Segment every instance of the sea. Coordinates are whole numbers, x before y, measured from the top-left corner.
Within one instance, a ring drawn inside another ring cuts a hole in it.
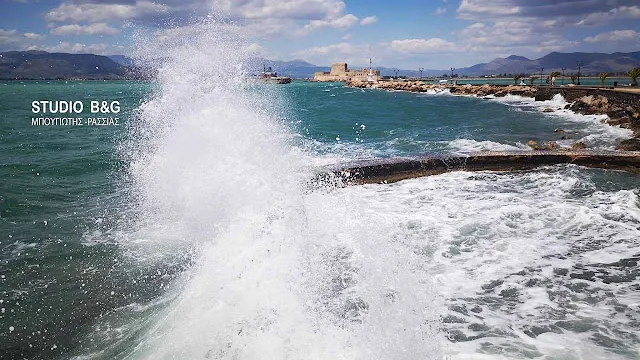
[[[528,150],[528,140],[569,146],[580,141],[590,149],[612,150],[632,132],[602,123],[604,116],[573,114],[559,95],[544,103],[517,96],[474,98],[441,92],[411,93],[349,88],[343,84],[295,81],[287,85],[261,84],[242,76],[243,51],[231,51],[236,44],[201,37],[175,44],[154,81],[9,81],[0,84],[0,359],[381,359],[385,360],[434,359],[640,359],[640,177],[630,173],[563,165],[513,172],[455,172],[386,184],[343,186],[334,182],[310,185],[318,174],[335,165],[382,158],[409,158],[418,155]],[[100,112],[103,118],[118,118],[118,125],[32,125],[34,115],[32,101],[82,101],[85,109],[72,117],[93,118],[89,102],[119,102],[119,111]]]

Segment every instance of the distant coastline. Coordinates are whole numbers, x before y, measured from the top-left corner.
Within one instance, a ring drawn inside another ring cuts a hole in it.
[[[446,70],[425,69],[422,71],[374,66],[373,70],[378,71],[383,78],[394,77],[415,78],[449,78],[454,77],[471,81],[511,79],[514,74],[543,77],[553,71],[563,71],[567,79],[579,72],[584,79],[592,78],[602,72],[610,73],[610,77],[625,75],[631,68],[640,67],[640,51],[625,53],[552,53],[535,60],[513,55],[505,58],[497,58],[492,61],[450,71]],[[152,79],[157,74],[152,66],[138,67],[133,59],[120,55],[107,56],[90,54],[51,53],[43,51],[29,50],[31,51],[10,51],[0,53],[0,80],[131,80]],[[297,79],[312,79],[316,72],[327,72],[331,67],[311,64],[302,60],[278,61],[259,58],[252,58],[247,61],[248,71],[258,71],[265,66],[269,66],[282,75]],[[584,64],[580,70],[574,69],[577,60]]]

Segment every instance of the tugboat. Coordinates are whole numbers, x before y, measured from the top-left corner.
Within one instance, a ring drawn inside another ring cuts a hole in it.
[[[263,66],[262,78],[265,82],[269,83],[282,84],[290,84],[292,79],[289,77],[279,76],[276,74],[278,73],[273,71],[271,67],[269,67]]]

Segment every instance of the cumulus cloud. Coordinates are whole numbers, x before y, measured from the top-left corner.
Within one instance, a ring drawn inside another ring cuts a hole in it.
[[[68,36],[69,35],[116,35],[120,33],[120,29],[112,27],[105,23],[93,23],[95,24],[84,25],[74,24],[64,25],[52,28],[50,31],[52,35]]]
[[[509,0],[501,0],[489,2],[477,0],[462,0],[457,12],[459,17],[463,19],[473,20],[476,19],[489,17],[491,18],[503,16],[510,16],[520,14],[521,10],[519,6],[514,6],[517,1]]]
[[[12,30],[8,30],[0,29],[0,51],[17,50],[23,50],[27,49],[39,40],[44,39],[44,36],[39,34],[33,33],[21,33],[14,29]]]
[[[346,10],[346,4],[341,0],[245,0],[241,1],[235,0],[221,0],[213,3],[215,8],[222,10],[232,15],[248,19],[265,18],[283,18],[299,20],[329,20],[342,17]]]
[[[123,22],[165,28],[189,26],[205,16],[212,16],[224,22],[229,22],[246,36],[253,38],[264,38],[282,36],[296,36],[305,35],[318,29],[329,28],[346,29],[357,23],[358,19],[355,15],[346,13],[346,3],[341,0],[188,0],[167,0],[160,2],[148,0],[65,0],[60,5],[47,13],[45,18],[55,30],[52,32],[58,35],[77,34],[116,34],[117,25]],[[103,26],[99,28],[91,24],[107,24],[108,28]]]
[[[360,50],[359,48],[349,43],[344,42],[342,43],[325,46],[314,47],[294,53],[294,55],[301,55],[306,56],[335,54],[346,55],[351,55]]]
[[[479,22],[473,24],[462,30],[458,33],[461,44],[467,51],[478,53],[483,53],[499,55],[519,54],[532,52],[541,54],[568,48],[577,44],[577,42],[568,40],[563,37],[561,33],[557,33],[553,28],[546,27],[544,23],[536,23],[521,21],[510,21],[504,20],[489,24]]]
[[[43,35],[38,34],[34,33],[24,33],[23,36],[28,39],[31,40],[40,40],[45,38],[45,36]]]
[[[53,9],[44,16],[46,20],[52,22],[83,22],[94,23],[141,19],[148,16],[156,16],[159,14],[169,14],[171,7],[148,1],[136,1],[132,3],[82,3],[78,4],[69,2],[64,2],[58,7]]]
[[[602,12],[592,13],[581,19],[576,25],[595,26],[609,23],[613,22],[617,20],[628,19],[640,19],[640,6],[623,6],[614,8],[606,12]]]
[[[553,21],[557,27],[580,25],[592,25],[609,23],[618,19],[629,19],[640,18],[640,7],[638,7],[637,0],[616,0],[604,1],[582,0],[539,0],[535,1],[523,0],[496,0],[491,2],[480,0],[462,0],[456,12],[459,18],[468,20],[501,21],[515,20],[524,21]]]
[[[453,52],[458,50],[454,43],[438,38],[432,38],[428,39],[413,39],[395,40],[391,42],[391,47],[392,49],[400,52],[417,54],[436,53],[440,53]]]
[[[120,54],[125,52],[124,47],[102,43],[87,44],[79,43],[61,42],[52,46],[33,46],[29,47],[29,50],[44,50],[50,52],[75,53],[86,53],[103,55],[114,54]]]
[[[365,25],[370,25],[375,23],[378,22],[378,17],[376,16],[371,16],[363,18],[360,22],[360,25],[367,26]]]
[[[435,10],[434,15],[436,15],[437,16],[442,14],[446,12],[447,8],[443,6],[444,7],[440,7]]]
[[[593,43],[602,42],[636,42],[636,43],[640,42],[640,33],[633,30],[615,30],[596,35],[591,37],[585,37],[584,41]]]
[[[302,28],[302,33],[308,33],[315,30],[323,28],[329,28],[346,29],[352,26],[358,22],[358,18],[352,14],[348,14],[341,17],[330,20],[313,20]]]
[[[375,53],[376,57],[379,61],[384,56],[383,51],[377,51],[380,49],[372,49],[372,46],[368,44],[360,44],[356,45],[345,42],[326,46],[313,47],[290,54],[296,58],[300,58],[309,62],[319,64],[328,64],[336,62],[346,62],[353,65],[364,64],[368,63],[368,59]]]

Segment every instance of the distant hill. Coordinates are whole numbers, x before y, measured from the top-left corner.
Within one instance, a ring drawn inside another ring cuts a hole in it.
[[[124,78],[127,68],[105,56],[90,54],[50,53],[43,51],[10,51],[0,53],[0,79],[71,79],[75,78],[92,79],[119,79]]]
[[[249,64],[250,68],[249,71],[254,74],[259,74],[263,71],[264,67],[271,67],[273,71],[277,72],[278,74],[295,78],[313,78],[315,72],[324,71],[329,71],[330,67],[317,66],[301,60],[283,61],[271,60],[260,58],[250,59]]]
[[[8,51],[0,54],[0,79],[147,79],[154,76],[155,71],[152,65],[134,64],[134,60],[124,55],[104,56],[89,54],[50,53],[43,51]],[[565,73],[569,74],[577,72],[576,61],[584,63],[580,71],[584,74],[597,74],[601,72],[625,73],[632,68],[640,66],[640,51],[636,52],[607,54],[603,53],[565,53],[553,52],[538,59],[529,59],[525,57],[514,55],[504,58],[497,58],[489,62],[455,70],[455,74],[476,76],[504,74],[539,74],[543,67],[546,74],[552,71],[560,71],[563,67],[567,69]],[[318,66],[302,60],[282,61],[254,58],[249,60],[247,71],[253,74],[260,74],[265,66],[270,67],[279,74],[296,78],[312,78],[315,72],[331,70],[329,66]],[[418,70],[406,70],[394,68],[376,67],[383,76],[394,76],[398,70],[398,76],[417,77],[421,75]],[[421,74],[425,77],[439,76],[451,73],[449,69],[439,70],[426,68]],[[365,66],[350,64],[350,68],[358,69]]]
[[[134,63],[134,59],[131,58],[124,55],[109,55],[108,57],[117,63],[121,65],[126,65],[124,66],[133,65]]]
[[[601,72],[608,72],[613,73],[626,72],[632,68],[640,66],[640,51],[636,52],[624,53],[619,52],[611,54],[601,53],[565,53],[553,52],[541,58],[532,60],[525,57],[513,55],[506,58],[497,58],[487,63],[483,63],[464,68],[457,69],[456,73],[460,75],[487,75],[508,73],[509,74],[535,74],[540,73],[542,68],[547,74],[552,71],[562,71],[562,68],[566,68],[565,73],[577,73],[577,67],[576,62],[581,61],[583,64],[581,68],[581,73],[586,74],[597,74]]]

